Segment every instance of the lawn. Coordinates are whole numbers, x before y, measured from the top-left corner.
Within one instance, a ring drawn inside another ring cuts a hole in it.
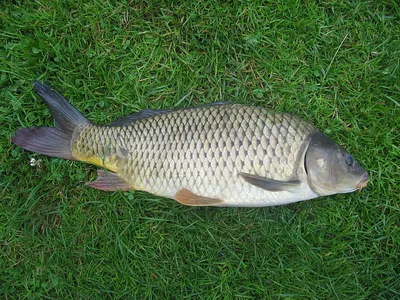
[[[0,296],[5,299],[67,298],[232,299],[400,299],[400,132],[400,7],[396,1],[139,1],[3,0],[0,5]],[[371,182],[359,193],[344,194],[277,207],[253,208],[200,208],[183,206],[178,203],[143,192],[103,192],[86,187],[84,183],[96,177],[96,167],[82,163],[50,158],[25,151],[10,143],[10,138],[17,128],[53,124],[49,111],[32,89],[35,79],[46,82],[61,92],[93,122],[104,124],[138,110],[183,107],[227,100],[261,106],[277,111],[291,112],[313,123],[351,153],[370,174]],[[40,162],[31,166],[31,158]]]

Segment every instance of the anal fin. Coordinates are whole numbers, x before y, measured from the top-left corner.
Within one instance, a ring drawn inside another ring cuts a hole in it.
[[[108,191],[125,191],[132,190],[132,189],[126,181],[120,177],[115,173],[107,171],[101,170],[97,170],[98,177],[95,181],[87,182],[86,185],[99,190]]]
[[[195,194],[189,190],[187,189],[180,189],[175,196],[175,199],[180,203],[184,205],[193,206],[217,206],[221,205],[224,201],[217,199],[213,198],[205,197]]]

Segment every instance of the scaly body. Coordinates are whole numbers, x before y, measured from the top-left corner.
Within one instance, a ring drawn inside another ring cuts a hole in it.
[[[250,184],[240,177],[238,173],[256,174],[263,177],[284,181],[292,180],[300,177],[305,180],[306,176],[302,162],[304,158],[306,147],[315,128],[311,125],[290,114],[270,114],[263,108],[238,105],[217,105],[178,110],[140,119],[127,126],[96,126],[89,124],[79,128],[75,139],[72,143],[72,154],[76,159],[97,164],[118,174],[135,190],[142,190],[165,197],[174,198],[178,191],[184,188],[203,196],[223,200],[223,206],[257,206],[274,205],[318,197],[305,183],[300,192],[296,194],[287,191],[273,192],[267,191]]]
[[[27,149],[52,156],[83,161],[97,165],[110,171],[99,171],[99,178],[87,185],[104,190],[141,190],[176,200],[186,205],[258,206],[279,205],[341,192],[348,192],[364,186],[368,180],[366,173],[350,155],[307,122],[295,116],[285,113],[271,114],[264,108],[232,104],[218,104],[177,110],[155,111],[148,110],[128,116],[108,126],[94,125],[85,118],[60,95],[49,87],[36,82],[35,88],[49,106],[56,121],[56,128],[40,127],[19,130],[13,138],[14,143]],[[349,174],[350,183],[342,182],[339,191],[329,176],[336,167],[325,167],[334,152],[336,159],[346,161],[347,169],[343,167],[338,171]],[[326,155],[325,148],[333,153]],[[318,182],[319,178],[324,178],[324,182]]]

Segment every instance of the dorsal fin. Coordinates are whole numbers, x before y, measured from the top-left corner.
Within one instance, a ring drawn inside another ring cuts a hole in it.
[[[110,126],[125,126],[130,124],[140,119],[143,119],[151,117],[157,115],[168,113],[173,111],[173,109],[159,110],[146,109],[129,115],[119,119],[110,124]]]
[[[118,119],[109,125],[112,126],[125,126],[130,124],[138,120],[147,118],[158,115],[169,113],[175,111],[188,109],[193,107],[189,107],[187,108],[165,109],[160,110],[146,109],[129,115],[119,119]],[[216,103],[211,103],[203,105],[196,107],[207,107],[212,106],[225,105],[232,104],[232,102],[214,102]]]

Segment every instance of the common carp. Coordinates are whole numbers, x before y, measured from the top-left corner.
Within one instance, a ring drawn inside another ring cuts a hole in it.
[[[48,106],[55,121],[55,127],[20,128],[11,139],[13,143],[27,150],[50,156],[90,163],[101,167],[96,180],[85,184],[98,190],[115,191],[140,190],[164,197],[174,199],[183,204],[194,206],[221,206],[254,207],[280,205],[334,194],[351,192],[367,186],[368,174],[351,155],[308,122],[288,113],[272,113],[261,107],[224,103],[218,103],[190,108],[159,110],[146,110],[132,114],[105,126],[91,123],[61,95],[50,87],[35,81],[34,88]]]

